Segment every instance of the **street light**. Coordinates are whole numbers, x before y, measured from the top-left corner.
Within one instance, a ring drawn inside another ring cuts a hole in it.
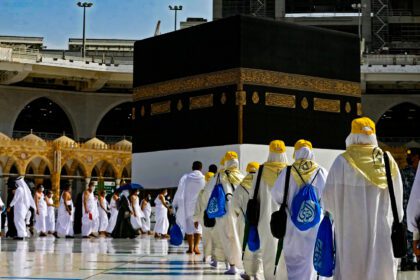
[[[78,1],[77,6],[83,8],[83,40],[82,55],[83,59],[85,59],[86,53],[86,38],[85,34],[86,20],[86,8],[89,8],[93,6],[93,3],[87,2],[79,2]]]
[[[177,28],[177,12],[182,10],[183,6],[173,6],[169,5],[169,8],[170,10],[175,12],[175,24],[174,29],[176,32]]]
[[[361,32],[362,34],[361,25],[361,19],[362,7],[363,7],[361,3],[354,3],[351,6],[354,10],[358,10],[358,32],[360,42],[362,39],[362,35]]]

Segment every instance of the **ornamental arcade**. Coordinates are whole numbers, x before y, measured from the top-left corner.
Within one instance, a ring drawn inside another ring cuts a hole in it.
[[[50,187],[54,194],[54,201],[58,204],[60,192],[60,185],[63,183],[69,183],[73,186],[74,192],[83,187],[92,180],[99,182],[112,182],[118,187],[121,181],[131,179],[131,157],[132,143],[126,140],[121,141],[112,145],[107,144],[97,138],[93,138],[88,141],[83,143],[79,143],[64,135],[52,141],[45,141],[31,132],[31,133],[19,139],[14,139],[10,138],[4,134],[0,132],[0,165],[2,178],[4,183],[8,182],[9,178],[14,178],[18,176],[25,176],[26,179],[33,180],[34,184],[43,184],[48,189]],[[75,181],[79,182],[78,188]]]

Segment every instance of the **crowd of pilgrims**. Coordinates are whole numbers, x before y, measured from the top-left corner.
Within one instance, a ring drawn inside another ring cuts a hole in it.
[[[20,240],[33,236],[44,237],[52,235],[56,238],[66,238],[73,239],[77,234],[84,238],[111,237],[116,238],[134,238],[141,234],[154,235],[158,239],[168,238],[169,221],[173,215],[172,207],[168,198],[166,189],[159,193],[154,202],[157,216],[153,232],[151,228],[151,220],[152,210],[151,201],[152,197],[149,193],[140,202],[139,195],[140,189],[115,190],[111,195],[106,195],[106,191],[102,189],[95,193],[95,182],[90,182],[84,191],[78,195],[73,202],[71,185],[65,185],[60,196],[59,206],[57,210],[53,200],[53,194],[51,190],[44,190],[43,185],[38,185],[33,195],[23,176],[16,179],[15,185],[9,192],[7,204],[6,206],[0,198],[0,207],[3,211],[5,219],[2,223],[2,229],[8,228],[4,236]]]
[[[262,164],[255,162],[248,163],[245,175],[240,171],[238,153],[229,150],[223,157],[218,167],[212,164],[204,175],[202,162],[193,162],[192,171],[182,176],[172,203],[167,202],[167,190],[162,190],[154,201],[156,218],[154,230],[155,237],[172,239],[179,234],[188,241],[188,254],[202,254],[203,261],[216,268],[226,268],[225,274],[231,275],[238,274],[244,279],[278,279],[301,280],[334,278],[348,280],[373,279],[390,280],[396,278],[400,258],[406,263],[420,260],[419,236],[420,218],[420,171],[413,181],[407,196],[398,166],[392,155],[378,148],[375,123],[367,117],[353,120],[349,136],[345,139],[346,151],[337,157],[328,171],[317,163],[311,141],[298,140],[294,146],[293,161],[289,161],[283,140],[275,140],[270,143],[268,160]],[[24,180],[20,177],[16,182],[16,189],[7,206],[7,216],[9,223],[8,236],[23,238],[28,236],[26,225],[31,208],[35,209],[35,228],[40,237],[49,233],[59,237],[72,238],[78,226],[83,237],[111,236],[115,238],[134,238],[137,234],[151,234],[150,216],[151,212],[150,195],[139,202],[138,190],[115,192],[108,203],[104,191],[100,191],[97,198],[94,194],[94,184],[90,184],[77,200],[80,205],[74,207],[69,186],[61,194],[56,225],[51,191],[44,198],[42,186],[38,188],[33,198]],[[203,253],[199,249],[199,243],[203,241]]]
[[[341,280],[388,280],[396,279],[398,266],[401,261],[401,269],[407,270],[407,263],[415,264],[416,255],[420,261],[419,235],[420,219],[420,171],[410,183],[406,176],[407,170],[418,169],[419,152],[410,156],[409,166],[403,169],[404,185],[398,165],[390,153],[382,151],[378,146],[375,123],[367,117],[353,120],[350,133],[345,140],[346,151],[337,157],[328,171],[317,163],[311,141],[299,140],[294,145],[293,161],[289,161],[283,140],[274,140],[269,145],[269,154],[266,163],[248,162],[245,175],[240,171],[238,154],[232,150],[223,155],[218,172],[213,165],[207,174],[202,175],[200,162],[195,162],[191,172],[181,177],[173,205],[176,210],[176,224],[188,242],[188,253],[199,254],[198,243],[201,237],[203,241],[203,260],[213,267],[226,268],[225,275],[240,274],[242,279],[275,279],[306,280],[331,278]],[[171,240],[177,231],[171,232]],[[406,234],[411,236],[407,242]]]

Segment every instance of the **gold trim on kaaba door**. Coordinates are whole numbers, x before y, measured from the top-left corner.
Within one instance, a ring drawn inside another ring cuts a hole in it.
[[[268,106],[277,107],[292,108],[296,108],[296,99],[295,95],[282,94],[278,93],[266,92],[265,101],[265,105]]]
[[[245,68],[236,68],[228,70],[214,72],[192,76],[162,82],[138,87],[134,89],[134,101],[144,100],[167,96],[182,93],[230,85],[246,84],[297,90],[326,94],[356,97],[361,97],[361,88],[359,83],[347,81],[308,76],[273,71]]]
[[[319,98],[314,98],[314,109],[315,111],[319,111],[335,113],[340,113],[340,100],[336,100]]]
[[[171,101],[168,100],[168,101],[159,102],[151,104],[151,115],[157,115],[161,114],[170,113],[170,109]]]
[[[206,108],[213,107],[213,94],[208,94],[206,95],[190,97],[190,103],[189,108],[190,110],[201,109]]]

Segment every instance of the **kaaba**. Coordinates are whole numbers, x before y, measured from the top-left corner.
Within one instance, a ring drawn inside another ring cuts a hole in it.
[[[351,120],[361,114],[360,63],[359,37],[350,34],[248,16],[239,15],[135,42],[133,83],[134,89],[135,114],[133,148],[133,173],[140,173],[138,180],[145,179],[150,186],[170,187],[169,181],[158,183],[146,175],[144,169],[162,168],[170,158],[176,156],[181,159],[172,162],[173,168],[189,170],[191,160],[200,160],[200,149],[204,149],[202,156],[217,153],[217,159],[223,155],[222,151],[231,148],[241,151],[241,147],[267,145],[272,139],[283,139],[288,146],[293,146],[295,141],[302,138],[311,140],[315,148],[329,150],[339,150],[344,148],[345,139],[349,132]],[[196,152],[191,156],[181,156],[192,150]],[[216,155],[211,159],[203,159],[204,163],[216,160]],[[245,157],[251,159],[251,154]]]

